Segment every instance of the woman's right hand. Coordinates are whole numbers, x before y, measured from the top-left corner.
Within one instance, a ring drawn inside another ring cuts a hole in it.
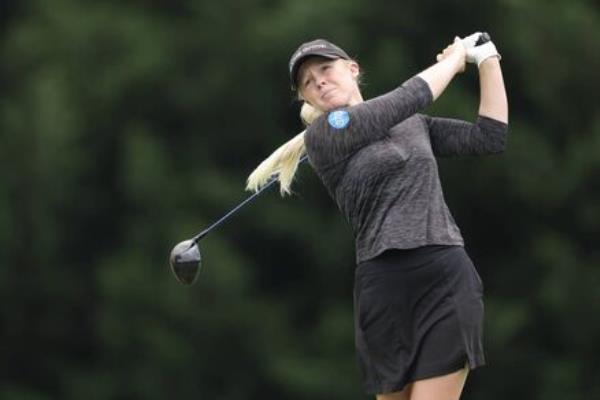
[[[445,48],[442,52],[437,55],[436,60],[439,62],[446,59],[451,59],[455,61],[456,65],[456,72],[464,72],[466,65],[466,49],[463,42],[459,37],[455,37],[454,42]]]
[[[439,97],[456,74],[464,71],[466,66],[466,51],[464,43],[459,37],[455,37],[454,42],[443,50],[437,57],[438,62],[423,71],[417,75],[425,81],[428,85],[434,101]]]

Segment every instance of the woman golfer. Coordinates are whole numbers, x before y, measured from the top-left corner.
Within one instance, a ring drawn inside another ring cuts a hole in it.
[[[300,157],[306,153],[312,166],[351,227],[355,238],[357,267],[355,274],[354,301],[356,350],[365,390],[379,399],[444,400],[459,399],[469,370],[485,364],[482,345],[483,291],[481,280],[464,248],[463,238],[445,203],[435,157],[494,154],[504,151],[508,124],[507,100],[497,51],[492,41],[476,46],[480,32],[461,40],[457,39],[437,56],[438,62],[405,82],[395,90],[375,98],[364,101],[359,88],[360,68],[342,49],[322,39],[302,44],[290,58],[289,68],[292,85],[303,102],[302,117],[309,128],[276,151],[256,169],[248,179],[248,188],[255,191],[274,174],[279,174],[282,192],[287,194]],[[476,63],[479,70],[480,92],[479,116],[474,123],[459,120],[431,117],[420,112],[439,97],[456,74],[464,71],[466,62]]]

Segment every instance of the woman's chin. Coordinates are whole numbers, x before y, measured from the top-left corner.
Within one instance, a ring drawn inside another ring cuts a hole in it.
[[[347,102],[343,101],[340,99],[332,99],[323,104],[323,109],[326,111],[330,111],[339,108],[344,107],[348,105]]]

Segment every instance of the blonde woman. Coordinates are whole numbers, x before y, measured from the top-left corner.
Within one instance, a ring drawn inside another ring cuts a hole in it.
[[[462,236],[445,203],[435,157],[501,153],[504,149],[508,125],[508,108],[498,54],[492,41],[476,47],[477,33],[462,40],[458,38],[437,56],[437,62],[389,93],[364,101],[359,87],[360,67],[343,49],[323,39],[304,43],[293,53],[289,65],[291,82],[304,104],[301,117],[309,126],[305,131],[280,148],[254,171],[248,179],[248,189],[256,190],[275,174],[279,176],[282,194],[288,193],[300,157],[306,153],[313,168],[353,230],[356,249],[354,300],[356,351],[365,391],[380,400],[397,400],[459,399],[469,370],[485,364],[482,344],[483,288],[479,275],[465,250]],[[433,117],[420,113],[441,95],[454,76],[463,71],[467,62],[475,63],[479,69],[480,89],[479,116],[475,122]]]

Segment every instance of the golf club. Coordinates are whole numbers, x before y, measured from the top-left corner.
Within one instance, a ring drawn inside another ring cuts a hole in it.
[[[192,238],[178,243],[172,250],[170,254],[170,264],[171,270],[178,282],[184,285],[191,285],[196,281],[201,265],[201,255],[198,243],[204,237],[211,231],[223,223],[244,206],[251,202],[263,192],[271,187],[277,180],[277,176],[273,176],[264,186],[236,206],[222,217],[207,228]],[[299,161],[300,165],[309,158],[305,155]]]
[[[486,32],[482,32],[474,46],[478,46],[490,41],[491,39],[490,35]]]

